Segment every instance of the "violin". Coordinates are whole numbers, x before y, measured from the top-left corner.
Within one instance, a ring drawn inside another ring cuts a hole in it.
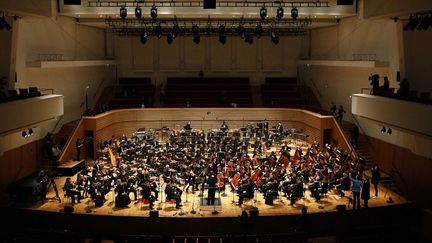
[[[217,176],[217,184],[219,188],[223,188],[225,186],[225,182],[223,180],[225,177],[223,173],[219,173]]]

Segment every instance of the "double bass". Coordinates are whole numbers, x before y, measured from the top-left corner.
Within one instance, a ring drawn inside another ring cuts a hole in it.
[[[236,191],[238,188],[241,177],[240,173],[238,171],[233,177],[230,182],[231,185]]]

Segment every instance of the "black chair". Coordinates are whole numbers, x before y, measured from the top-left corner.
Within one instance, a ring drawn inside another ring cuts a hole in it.
[[[32,97],[36,97],[41,96],[41,94],[37,87],[29,87],[29,96]]]
[[[29,97],[29,93],[27,88],[20,88],[19,91],[19,95],[21,98],[25,98]]]

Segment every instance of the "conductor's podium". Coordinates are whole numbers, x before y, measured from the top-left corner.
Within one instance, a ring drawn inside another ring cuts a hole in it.
[[[200,199],[200,209],[203,211],[221,211],[222,209],[221,199],[217,197],[215,199],[215,204],[213,205],[207,205],[207,198],[205,197],[201,198]]]

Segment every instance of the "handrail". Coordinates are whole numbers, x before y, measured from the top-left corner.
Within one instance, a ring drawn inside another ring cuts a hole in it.
[[[95,97],[96,99],[97,95],[101,89],[103,83],[104,84],[105,83],[105,79],[101,79],[103,80],[99,83],[93,96],[94,99]]]
[[[69,137],[65,145],[62,149],[61,153],[57,160],[58,162],[60,161],[64,161],[66,155],[66,151],[68,151],[67,147],[71,146],[71,142],[73,137],[76,137],[77,129],[82,125],[83,121],[83,119],[81,118],[78,124],[74,129],[72,133]]]
[[[61,121],[63,119],[64,115],[61,115],[59,119],[57,121],[54,127],[51,132],[51,133],[55,133],[54,132]]]
[[[332,121],[336,124],[336,127],[341,135],[342,135],[343,140],[344,140],[348,147],[351,156],[355,161],[358,157],[358,155],[356,151],[346,137],[343,131],[340,126],[335,117],[332,117]]]
[[[315,81],[311,78],[310,80],[313,85],[314,88],[318,94],[320,98],[322,98],[322,94],[321,93],[316,85]]]
[[[358,126],[360,130],[361,131],[366,135],[366,132],[365,131],[361,126],[357,119],[354,115],[354,114],[351,113],[351,117],[352,116],[356,126]],[[370,148],[372,148],[372,149],[375,154],[376,150],[375,147],[373,145],[368,136],[366,136],[365,137]]]

